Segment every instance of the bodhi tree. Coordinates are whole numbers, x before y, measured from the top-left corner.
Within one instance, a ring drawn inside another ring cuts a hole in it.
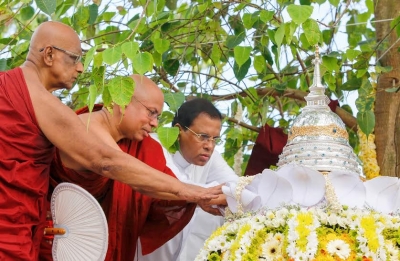
[[[165,0],[78,1],[74,0],[10,0],[0,2],[0,70],[6,70],[21,65],[26,57],[32,32],[42,22],[48,20],[60,21],[73,27],[80,36],[85,55],[83,60],[85,72],[81,75],[72,91],[56,93],[60,98],[73,109],[86,105],[93,109],[94,103],[101,102],[108,106],[113,102],[123,106],[129,103],[135,85],[127,75],[137,73],[149,76],[163,88],[168,108],[163,112],[158,131],[161,140],[167,147],[172,146],[177,136],[177,130],[168,127],[176,110],[184,100],[199,96],[212,100],[224,113],[224,156],[230,164],[236,163],[236,172],[243,173],[259,129],[266,124],[287,129],[304,105],[304,98],[312,81],[313,66],[312,62],[316,44],[320,47],[322,58],[321,72],[330,98],[339,100],[341,105],[336,111],[345,123],[350,135],[350,144],[363,161],[365,175],[369,178],[379,175],[397,176],[400,172],[399,52],[400,18],[400,2],[396,0],[303,0],[289,1],[285,0],[259,1],[232,0],[226,1],[205,0],[189,1]],[[355,101],[347,98],[353,92],[358,97]]]

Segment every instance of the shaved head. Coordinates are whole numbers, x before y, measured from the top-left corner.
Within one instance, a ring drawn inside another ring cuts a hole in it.
[[[159,87],[150,79],[148,77],[136,74],[130,76],[135,82],[135,86],[134,97],[135,97],[140,100],[158,100],[158,102],[161,98],[163,102],[163,94]]]
[[[36,52],[40,49],[46,46],[52,46],[52,45],[64,48],[71,51],[81,53],[80,40],[76,32],[69,26],[59,22],[52,21],[48,21],[43,23],[38,26],[33,35],[31,39],[30,48],[30,52]]]
[[[43,23],[38,26],[32,36],[28,54],[25,63],[21,66],[31,69],[37,74],[38,82],[47,90],[51,92],[58,89],[70,89],[74,86],[79,74],[83,72],[83,65],[80,61],[82,54],[81,42],[77,33],[69,26],[59,22],[49,21]]]

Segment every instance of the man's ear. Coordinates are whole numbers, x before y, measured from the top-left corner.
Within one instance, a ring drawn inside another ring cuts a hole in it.
[[[53,49],[51,48],[45,48],[44,53],[44,63],[49,66],[51,66],[53,63],[53,51],[52,53]]]

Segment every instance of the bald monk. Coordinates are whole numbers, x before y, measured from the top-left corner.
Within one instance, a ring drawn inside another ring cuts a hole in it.
[[[172,177],[152,168],[135,158],[100,141],[86,132],[86,127],[71,109],[61,103],[51,92],[62,88],[71,89],[78,76],[84,70],[80,60],[82,53],[79,37],[70,27],[58,22],[45,22],[38,27],[32,37],[27,58],[22,66],[0,74],[0,216],[0,260],[37,260],[40,242],[42,238],[46,215],[45,202],[48,189],[50,164],[53,158],[55,145],[68,157],[78,163],[84,168],[106,177],[125,183],[133,189],[154,197],[176,200],[180,199],[195,202],[215,198],[222,192],[220,187],[207,189],[182,183]],[[147,136],[150,130],[143,127],[140,135]],[[162,107],[155,108],[158,115]]]
[[[80,185],[92,194],[100,203],[107,217],[109,229],[109,245],[106,260],[115,261],[133,260],[139,235],[143,233],[142,238],[151,244],[144,245],[146,251],[151,252],[166,242],[183,229],[190,220],[195,210],[195,204],[188,205],[184,202],[161,202],[134,191],[124,184],[96,174],[91,172],[75,171],[84,168],[80,164],[61,152],[57,153],[52,165],[50,186],[54,188],[59,182],[70,182]],[[112,116],[103,106],[96,106],[95,111],[89,114],[86,108],[78,111],[79,117],[88,127],[88,132],[97,139],[105,142],[116,149],[121,150],[134,156],[153,167],[175,177],[170,167],[175,171],[180,171],[174,166],[168,167],[161,145],[146,134],[158,125],[157,118],[157,110],[160,111],[164,102],[163,94],[156,84],[145,76],[133,75],[135,86],[134,94],[123,115],[119,106],[114,105]],[[44,241],[41,248],[40,260],[51,260],[51,242]],[[207,208],[215,214],[219,212],[213,208],[203,205],[203,208]]]

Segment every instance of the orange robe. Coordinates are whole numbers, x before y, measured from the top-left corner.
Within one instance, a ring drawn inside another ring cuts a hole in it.
[[[0,261],[31,260],[38,260],[39,246],[42,238],[46,215],[46,197],[48,188],[50,164],[54,154],[54,147],[41,131],[38,125],[33,107],[21,68],[16,68],[6,72],[0,72],[0,257]]]
[[[143,252],[150,253],[162,245],[182,230],[190,220],[195,209],[195,204],[188,204],[183,201],[165,201],[153,199],[137,192],[127,185],[117,181],[112,180],[91,172],[78,172],[67,168],[63,166],[57,153],[52,165],[50,184],[54,188],[59,182],[69,182],[77,184],[81,186],[88,191],[98,200],[102,207],[108,220],[109,236],[109,245],[106,260],[113,261],[118,261],[133,260],[136,249],[138,237],[141,237]],[[159,170],[171,176],[176,177],[166,165],[166,161],[163,155],[162,148],[158,142],[149,137],[140,142],[137,142],[124,139],[118,142],[121,150],[133,156],[154,168]],[[43,248],[41,260],[51,260],[49,248],[52,247],[43,240]],[[78,111],[78,114],[88,111],[85,109]],[[98,110],[102,106],[96,106],[94,110]]]

